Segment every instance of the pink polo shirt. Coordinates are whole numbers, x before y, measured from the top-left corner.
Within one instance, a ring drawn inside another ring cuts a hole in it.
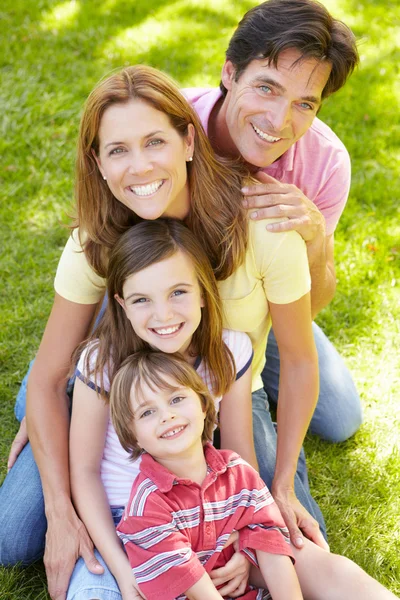
[[[326,223],[326,235],[333,233],[345,206],[350,188],[351,170],[349,154],[341,141],[328,126],[316,117],[307,132],[274,163],[262,170],[282,182],[296,185],[309,199],[313,201],[324,216]],[[207,134],[210,114],[217,101],[221,98],[222,94],[219,88],[189,88],[182,91],[192,104],[198,114]]]

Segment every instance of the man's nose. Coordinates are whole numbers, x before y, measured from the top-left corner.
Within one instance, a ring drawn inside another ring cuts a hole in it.
[[[275,103],[273,108],[268,113],[267,117],[273,128],[275,132],[270,132],[271,134],[275,133],[278,134],[284,130],[288,125],[291,121],[292,115],[292,108],[290,104],[283,97]]]

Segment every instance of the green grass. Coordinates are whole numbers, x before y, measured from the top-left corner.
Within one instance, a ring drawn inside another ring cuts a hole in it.
[[[235,0],[96,0],[57,2],[53,0],[3,0],[0,10],[1,35],[0,46],[0,153],[3,161],[0,176],[0,271],[2,284],[0,291],[0,476],[5,474],[8,448],[17,429],[13,416],[14,399],[30,358],[34,356],[53,299],[52,282],[57,261],[67,235],[65,227],[72,204],[74,151],[81,107],[90,89],[104,74],[123,65],[145,62],[170,73],[182,86],[218,84],[224,49],[238,19],[254,2]],[[334,301],[317,319],[350,366],[362,398],[366,421],[358,434],[348,442],[334,446],[309,437],[305,443],[313,489],[325,516],[332,550],[349,556],[394,592],[400,595],[400,425],[399,420],[400,226],[399,213],[400,111],[400,48],[395,44],[400,32],[400,7],[394,0],[324,0],[329,9],[352,26],[360,41],[361,67],[343,90],[327,101],[320,115],[346,143],[353,160],[353,182],[350,199],[335,236],[338,289]],[[40,566],[24,570],[0,570],[0,600],[46,599],[45,582]]]

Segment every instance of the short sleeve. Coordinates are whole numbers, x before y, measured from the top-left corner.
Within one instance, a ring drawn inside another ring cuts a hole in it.
[[[54,283],[55,291],[61,296],[67,300],[80,304],[97,304],[101,299],[105,290],[105,280],[95,273],[88,263],[79,241],[78,231],[76,228],[71,234],[64,249],[59,262]]]
[[[255,559],[249,551],[259,550],[270,553],[286,555],[292,557],[289,533],[278,507],[274,501],[271,494],[257,472],[250,466],[245,463],[239,466],[241,471],[240,476],[242,480],[251,494],[252,498],[250,505],[247,509],[247,514],[244,514],[242,519],[237,523],[236,528],[239,533],[239,547],[241,551],[246,551],[250,558]]]
[[[334,158],[333,163],[328,177],[319,191],[315,203],[324,216],[326,224],[326,235],[328,236],[334,233],[339,220],[344,209],[349,195],[351,180],[351,166],[349,154],[345,148],[336,151]]]
[[[255,264],[258,271],[258,275],[262,280],[267,301],[278,304],[287,304],[298,300],[311,290],[311,281],[306,246],[301,236],[295,230],[281,233],[274,233],[266,230],[266,220],[249,224],[253,228],[252,245]],[[279,219],[271,219],[270,222],[274,222]]]
[[[173,600],[182,594],[196,583],[203,575],[205,571],[193,549],[184,531],[179,529],[170,508],[160,495],[155,493],[155,497],[147,498],[144,514],[130,516],[126,512],[117,528],[117,533],[125,548],[135,577],[140,589],[146,597],[156,600]],[[134,506],[132,501],[128,506]]]
[[[97,342],[95,341],[85,347],[79,358],[75,372],[76,376],[92,389],[99,393],[101,389],[101,382],[96,378],[95,378],[93,373],[95,366],[98,354]],[[110,385],[107,369],[103,374],[103,382],[105,391],[109,393]],[[88,355],[89,357],[89,363],[88,360]]]
[[[236,380],[240,379],[251,366],[253,355],[253,351],[251,341],[249,337],[246,333],[232,330],[223,330],[223,340],[231,352],[235,361],[236,375]]]

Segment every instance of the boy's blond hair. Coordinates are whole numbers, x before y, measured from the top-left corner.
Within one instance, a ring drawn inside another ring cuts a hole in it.
[[[131,398],[132,392],[143,397],[141,386],[146,385],[152,390],[157,391],[157,389],[172,390],[176,387],[187,387],[194,391],[199,397],[205,417],[202,442],[212,441],[213,433],[216,421],[216,411],[214,401],[207,387],[194,368],[179,355],[146,350],[142,350],[128,357],[123,363],[113,379],[110,396],[110,411],[112,421],[122,447],[135,459],[141,454],[142,450],[138,445],[134,429],[134,413]],[[168,379],[172,379],[178,385],[172,386]]]

